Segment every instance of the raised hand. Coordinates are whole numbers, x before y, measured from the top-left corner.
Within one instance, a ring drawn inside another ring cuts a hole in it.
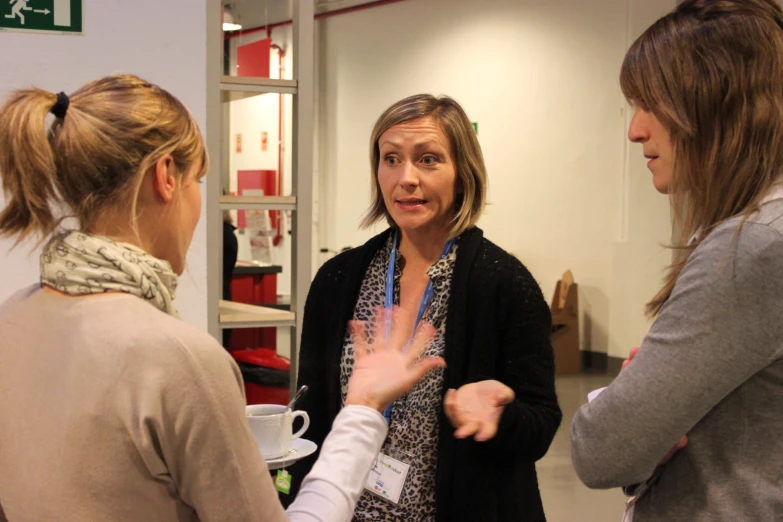
[[[362,405],[370,407],[382,412],[395,400],[412,389],[425,376],[434,369],[445,366],[445,361],[439,357],[420,358],[437,332],[427,321],[420,324],[409,346],[405,349],[415,318],[398,307],[391,313],[381,308],[376,313],[374,323],[374,343],[370,346],[367,335],[367,323],[352,320],[349,326],[355,349],[355,361],[352,375],[349,380],[345,405]],[[384,319],[388,316],[392,323],[391,337],[387,343],[384,337]]]
[[[496,435],[499,421],[505,406],[514,400],[515,394],[511,388],[496,380],[488,380],[462,386],[457,390],[448,390],[444,401],[445,413],[456,430],[454,435],[458,438],[466,438],[472,436],[478,441],[487,441]]]

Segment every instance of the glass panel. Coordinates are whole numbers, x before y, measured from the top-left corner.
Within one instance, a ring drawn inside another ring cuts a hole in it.
[[[290,196],[292,192],[292,95],[268,93],[223,103],[224,114],[223,123],[222,186],[225,195],[242,196]],[[238,239],[238,262],[269,266],[280,267],[281,272],[277,274],[276,289],[265,292],[263,302],[253,304],[271,304],[275,301],[289,298],[291,286],[291,210],[246,210],[228,210],[224,215],[237,228],[236,235]]]
[[[293,79],[293,45],[292,0],[231,0],[223,3],[223,26],[224,30],[223,51],[224,75],[237,76],[279,79]]]

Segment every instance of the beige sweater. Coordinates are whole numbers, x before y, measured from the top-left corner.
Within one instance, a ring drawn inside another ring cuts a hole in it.
[[[218,521],[349,520],[370,466],[387,432],[382,415],[364,407],[347,408],[337,420],[305,487],[286,515],[279,503],[269,473],[246,423],[240,373],[227,352],[207,334],[154,308],[137,297],[119,294],[75,298],[50,294],[36,287],[22,291],[0,306],[0,518],[11,522],[42,521]]]

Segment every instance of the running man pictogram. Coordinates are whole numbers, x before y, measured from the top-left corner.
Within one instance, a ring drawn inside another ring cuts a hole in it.
[[[5,18],[10,18],[12,19],[18,17],[22,25],[26,24],[24,15],[21,11],[28,11],[32,10],[32,7],[27,6],[28,0],[10,0],[9,4],[12,4],[12,10],[10,15],[5,15]]]

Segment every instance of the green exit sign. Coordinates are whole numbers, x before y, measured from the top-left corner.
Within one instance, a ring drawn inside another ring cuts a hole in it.
[[[54,33],[70,33],[83,34],[83,0],[9,0],[0,0],[0,30],[28,31]]]
[[[472,124],[475,134],[478,135],[478,122],[472,122]]]

